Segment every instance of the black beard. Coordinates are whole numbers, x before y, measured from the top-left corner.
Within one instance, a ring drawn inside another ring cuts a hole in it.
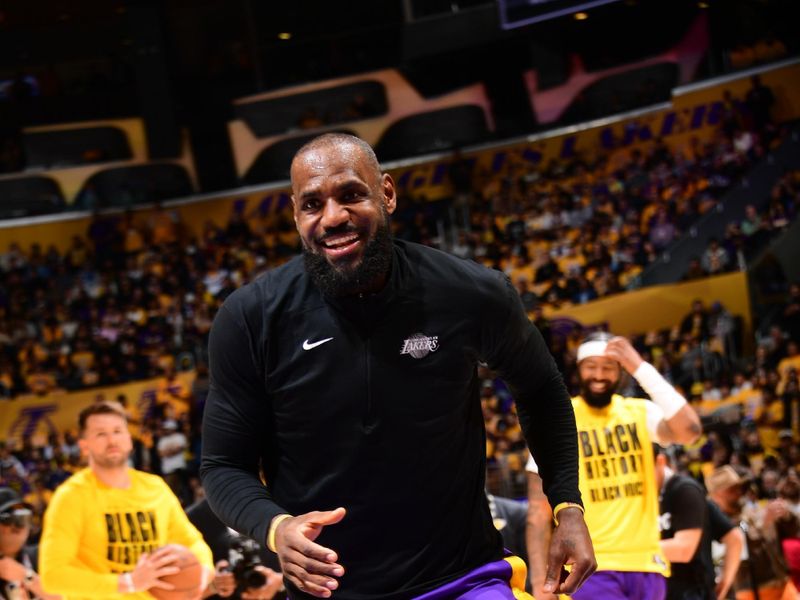
[[[604,408],[610,404],[612,397],[616,392],[619,382],[612,383],[605,392],[597,393],[591,391],[587,382],[581,380],[580,384],[581,390],[581,397],[591,406],[595,408]]]
[[[373,238],[367,242],[361,261],[353,268],[339,269],[334,266],[322,255],[318,254],[303,244],[303,251],[305,268],[315,285],[321,290],[324,295],[331,297],[341,297],[354,294],[369,287],[373,282],[386,275],[390,270],[392,258],[392,244],[388,218],[378,228]]]

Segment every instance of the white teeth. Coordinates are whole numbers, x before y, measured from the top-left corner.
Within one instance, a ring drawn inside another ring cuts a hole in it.
[[[348,236],[337,238],[332,239],[325,242],[322,244],[329,248],[335,248],[339,247],[344,246],[358,239],[357,235],[353,234]]]

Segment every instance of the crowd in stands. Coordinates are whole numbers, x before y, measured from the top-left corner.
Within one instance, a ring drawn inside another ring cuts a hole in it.
[[[638,275],[702,216],[714,209],[721,195],[781,137],[769,117],[775,96],[756,76],[744,100],[725,93],[717,135],[705,142],[695,138],[689,148],[674,150],[658,139],[646,153],[634,149],[627,157],[613,162],[605,155],[590,163],[579,159],[554,163],[545,173],[521,171],[502,179],[480,172],[470,174],[471,192],[468,230],[460,232],[450,251],[506,272],[523,295],[529,308],[538,303],[557,308],[567,303],[578,304],[639,286]],[[796,214],[797,172],[791,172],[775,185],[771,199],[763,199],[764,209],[759,211],[754,203],[739,228],[733,223],[723,243],[711,241],[712,250],[693,264],[689,279],[744,267],[742,262],[771,235],[788,226]],[[433,244],[435,229],[415,208],[405,220],[401,209],[399,237]],[[765,216],[753,228],[751,211]],[[457,172],[458,180],[464,179],[463,168]],[[460,222],[466,218],[459,214],[453,220]]]
[[[0,347],[0,396],[8,397],[24,392],[44,395],[56,388],[71,390],[156,377],[169,368],[185,370],[204,358],[206,338],[215,310],[231,291],[270,265],[274,265],[297,252],[297,236],[291,223],[269,224],[272,232],[259,238],[236,214],[224,230],[209,223],[200,238],[185,239],[175,213],[159,208],[153,211],[146,223],[136,224],[130,212],[120,218],[95,216],[85,237],[75,236],[66,252],[33,244],[28,252],[13,243],[0,258]]]
[[[711,238],[706,249],[701,256],[692,258],[684,278],[690,280],[736,270],[744,270],[748,261],[771,239],[779,235],[790,226],[797,214],[800,191],[800,170],[791,170],[784,174],[773,186],[768,200],[762,203],[761,209],[755,204],[748,204],[740,220],[728,223],[722,240]]]
[[[233,289],[298,252],[299,241],[288,211],[261,214],[255,220],[234,209],[225,229],[208,222],[199,236],[189,236],[175,214],[158,206],[145,220],[126,215],[94,215],[85,237],[75,236],[66,252],[34,243],[28,250],[12,243],[0,260],[0,398],[26,393],[45,394],[55,389],[71,390],[156,377],[168,369],[186,370],[203,361],[206,337],[216,309]],[[444,247],[458,255],[507,272],[529,311],[583,303],[636,287],[638,274],[699,217],[712,209],[721,193],[759,156],[776,133],[768,118],[771,94],[767,87],[760,101],[750,94],[746,103],[730,99],[732,114],[722,119],[718,136],[706,142],[696,140],[687,151],[674,151],[658,140],[647,153],[636,149],[619,165],[602,158],[590,165],[579,160],[551,165],[545,174],[516,172],[505,178],[471,175],[471,208],[454,244],[448,247],[439,236],[432,214],[420,205],[406,202],[398,211],[394,224],[396,237]],[[792,171],[776,184],[771,198],[762,212],[750,205],[740,225],[731,224],[723,243],[712,241],[707,252],[692,265],[688,278],[742,267],[741,253],[772,232],[786,227],[796,212],[799,176]],[[751,143],[737,146],[736,135],[747,134]]]
[[[137,437],[133,460],[136,467],[164,475],[186,505],[202,497],[196,465],[200,441],[199,425],[209,381],[205,365],[207,336],[216,310],[234,289],[298,253],[299,241],[289,212],[263,213],[252,219],[235,208],[225,228],[208,221],[199,236],[191,235],[174,212],[158,206],[146,214],[94,215],[85,236],[75,236],[66,252],[34,243],[29,249],[13,243],[0,257],[0,396],[11,402],[20,395],[91,388],[159,377],[154,403],[131,421]],[[656,141],[648,152],[634,151],[625,162],[612,165],[606,160],[552,164],[545,173],[516,173],[499,181],[479,173],[471,174],[470,207],[451,252],[506,271],[550,347],[572,393],[578,389],[574,350],[585,332],[555,335],[546,316],[549,308],[588,301],[635,287],[635,276],[699,216],[712,209],[717,199],[779,136],[752,98],[747,102],[730,101],[734,115],[723,121],[718,135],[705,143],[697,140],[687,152],[677,152]],[[718,465],[733,464],[751,480],[753,503],[784,495],[800,515],[800,486],[796,470],[800,460],[800,350],[800,283],[785,291],[785,304],[768,336],[754,340],[744,338],[740,315],[731,315],[721,303],[696,301],[684,319],[668,330],[646,332],[632,340],[639,351],[705,415],[706,433],[699,443],[678,453],[683,470],[700,480]],[[44,445],[0,443],[0,484],[18,488],[41,514],[56,486],[82,464],[73,431],[53,432]],[[484,371],[481,399],[487,430],[488,483],[490,491],[507,496],[524,496],[526,448],[508,389]],[[763,210],[754,205],[718,246],[727,257],[702,261],[693,276],[712,274],[714,261],[739,269],[737,250],[786,226],[795,215],[800,179],[795,171],[778,180]],[[429,208],[406,201],[394,221],[396,237],[445,246]],[[181,370],[197,373],[190,388],[179,376]],[[735,143],[747,132],[750,144]]]

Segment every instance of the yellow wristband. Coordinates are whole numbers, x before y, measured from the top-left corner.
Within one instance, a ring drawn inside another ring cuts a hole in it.
[[[267,538],[267,548],[273,552],[276,552],[275,543],[275,536],[278,525],[284,520],[293,516],[289,514],[282,514],[273,518],[269,530]]]
[[[579,504],[571,502],[562,502],[554,507],[553,512],[553,516],[556,526],[559,524],[558,519],[558,513],[562,510],[566,508],[575,508],[580,509],[581,513],[585,514],[584,507]]]

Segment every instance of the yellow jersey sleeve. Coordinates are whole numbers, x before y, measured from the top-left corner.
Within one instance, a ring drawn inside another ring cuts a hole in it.
[[[170,542],[178,543],[188,548],[191,552],[197,556],[200,563],[214,571],[214,564],[211,550],[204,540],[201,534],[189,520],[179,501],[172,491],[168,489],[170,500],[169,530],[167,536]]]
[[[110,572],[97,572],[81,562],[78,557],[81,543],[94,543],[99,547],[105,544],[105,540],[98,539],[88,540],[84,537],[84,508],[88,499],[82,491],[81,486],[70,485],[69,479],[63,486],[56,490],[44,516],[44,524],[39,557],[40,575],[43,587],[48,593],[59,594],[65,596],[81,596],[89,598],[110,598],[122,595],[117,593],[118,575]]]

